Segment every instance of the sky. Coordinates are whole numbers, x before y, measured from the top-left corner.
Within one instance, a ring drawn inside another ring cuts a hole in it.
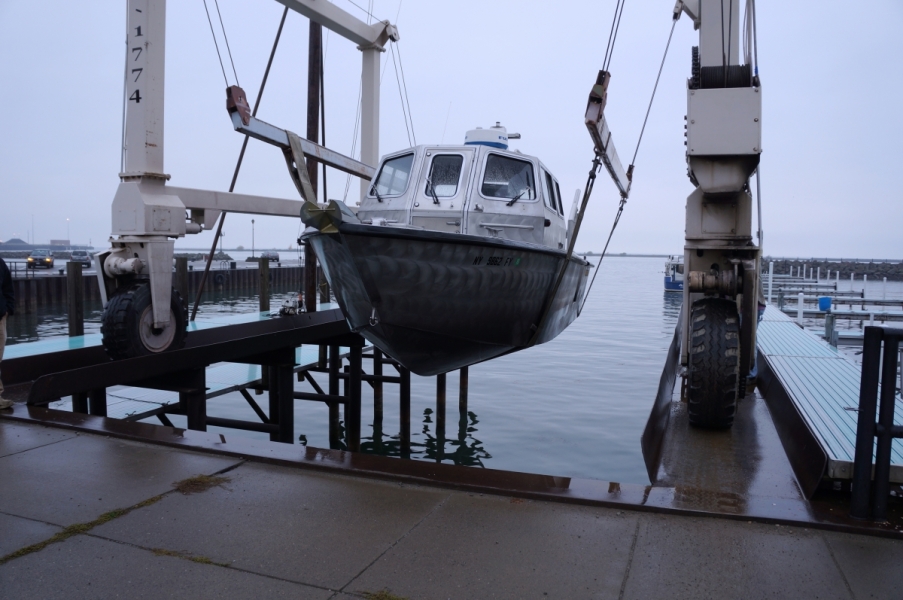
[[[763,151],[760,171],[765,254],[774,256],[903,258],[903,197],[898,179],[903,152],[902,79],[896,64],[903,50],[903,3],[893,0],[854,4],[831,0],[820,4],[758,0],[759,62],[763,94]],[[418,143],[462,143],[466,130],[499,122],[523,137],[511,147],[541,158],[557,177],[568,206],[575,191],[584,187],[593,152],[583,119],[587,95],[602,64],[615,0],[540,2],[528,0],[374,0],[371,14],[396,23],[414,134]],[[17,237],[34,240],[65,239],[102,247],[110,232],[110,207],[119,179],[126,2],[109,0],[46,5],[20,0],[0,0],[0,76],[4,89],[0,143],[0,240]],[[168,3],[165,93],[165,168],[175,186],[227,190],[243,138],[233,130],[224,106],[224,82],[202,0]],[[683,129],[691,51],[699,36],[686,16],[677,24],[637,160],[631,196],[609,249],[616,253],[680,253],[682,248],[685,198],[694,189],[686,176]],[[633,153],[671,26],[672,0],[628,0],[611,62],[612,80],[606,114],[625,166]],[[257,117],[302,134],[306,131],[307,19],[290,12]],[[254,101],[283,8],[273,0],[218,0],[240,84]],[[325,32],[326,146],[343,153],[351,153],[360,82],[361,54],[348,40]],[[297,199],[279,150],[252,139],[236,187],[237,192]],[[380,151],[383,155],[409,146],[392,54],[382,54]],[[604,171],[596,186],[577,246],[582,251],[600,250],[609,232],[619,196]],[[299,236],[299,219],[255,216],[255,246],[285,249]],[[232,214],[225,222],[225,247],[251,246],[251,216]],[[328,197],[355,203],[360,186],[353,179],[346,199],[346,175],[331,171],[327,181]],[[177,247],[209,247],[212,231],[177,240]],[[363,21],[369,16],[348,0],[332,2]]]

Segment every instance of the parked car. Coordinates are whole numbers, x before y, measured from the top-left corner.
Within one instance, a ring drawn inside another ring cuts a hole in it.
[[[270,262],[279,262],[280,258],[278,252],[262,252],[260,256],[262,261],[264,258]]]
[[[50,269],[54,267],[54,258],[52,252],[46,249],[37,249],[32,251],[27,259],[27,268],[36,269],[34,268],[41,267]]]
[[[70,255],[71,257],[71,262],[76,262],[81,263],[84,267],[89,268],[93,265],[92,257],[84,250],[73,250]]]

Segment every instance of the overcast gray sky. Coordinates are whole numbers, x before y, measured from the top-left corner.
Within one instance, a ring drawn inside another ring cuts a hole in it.
[[[903,48],[903,1],[882,0],[860,3],[758,1],[759,60],[763,89],[763,155],[761,163],[765,252],[772,255],[903,258],[903,196],[897,179],[903,157],[902,79],[898,62]],[[540,157],[558,177],[569,204],[574,190],[584,185],[593,149],[582,120],[587,94],[602,61],[615,0],[571,2],[375,0],[373,14],[397,23],[416,140],[420,143],[462,143],[465,130],[499,121],[524,138],[511,146]],[[34,215],[36,241],[65,237],[68,216],[73,242],[102,246],[109,234],[110,206],[119,178],[125,2],[121,0],[40,4],[18,0],[0,0],[0,78],[4,89],[0,151],[0,240],[27,236]],[[174,185],[227,190],[242,139],[232,128],[224,107],[224,85],[202,0],[170,2],[167,9],[165,165]],[[691,47],[698,41],[686,16],[678,24],[639,156],[631,198],[611,246],[614,252],[679,253],[683,247],[684,199],[693,189],[685,174],[683,130]],[[627,0],[611,68],[613,76],[606,112],[625,166],[632,154],[671,23],[672,0]],[[290,13],[258,117],[301,134],[305,132],[307,19]],[[219,0],[240,83],[254,100],[283,7],[272,0]],[[328,34],[325,60],[327,147],[350,153],[360,77],[360,54],[352,43]],[[235,191],[296,198],[278,150],[252,141]],[[388,64],[382,84],[381,154],[408,146],[391,54],[385,53]],[[601,249],[617,204],[616,190],[607,177],[598,183],[577,249]],[[256,246],[287,248],[298,235],[298,220],[257,217]],[[225,226],[226,246],[251,245],[251,216],[230,215]],[[344,197],[345,175],[333,172],[328,179],[329,198]],[[177,241],[178,246],[209,246],[212,232]],[[363,20],[368,16],[346,0],[333,2]],[[355,181],[347,200],[357,201]]]

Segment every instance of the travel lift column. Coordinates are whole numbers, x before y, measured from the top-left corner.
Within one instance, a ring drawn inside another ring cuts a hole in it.
[[[675,4],[674,19],[686,12],[699,32],[699,47],[693,50],[692,75],[687,84],[686,151],[689,178],[697,188],[686,200],[685,270],[687,274],[683,294],[681,363],[687,367],[687,399],[690,424],[703,427],[724,428],[732,426],[737,400],[745,394],[746,380],[754,359],[760,249],[752,242],[752,199],[749,193],[749,178],[758,166],[761,150],[761,87],[751,64],[741,65],[739,47],[739,0],[685,0]]]

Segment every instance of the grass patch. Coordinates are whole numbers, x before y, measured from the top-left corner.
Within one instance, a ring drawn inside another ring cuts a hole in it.
[[[41,550],[54,543],[62,542],[76,535],[83,534],[98,526],[125,515],[136,509],[145,507],[155,503],[161,499],[163,495],[158,495],[127,508],[110,511],[90,522],[74,524],[66,527],[61,531],[46,540],[27,546],[0,558],[0,565],[21,557]]]
[[[229,478],[217,476],[197,475],[172,484],[178,491],[185,495],[203,492],[213,487],[221,486],[231,480]]]
[[[407,598],[396,595],[385,589],[375,592],[362,592],[363,597],[369,600],[408,600]]]
[[[218,566],[223,567],[229,567],[229,563],[222,563],[216,562],[207,557],[198,555],[159,548],[152,549],[153,554],[157,556],[165,556],[189,560],[201,564]]]

